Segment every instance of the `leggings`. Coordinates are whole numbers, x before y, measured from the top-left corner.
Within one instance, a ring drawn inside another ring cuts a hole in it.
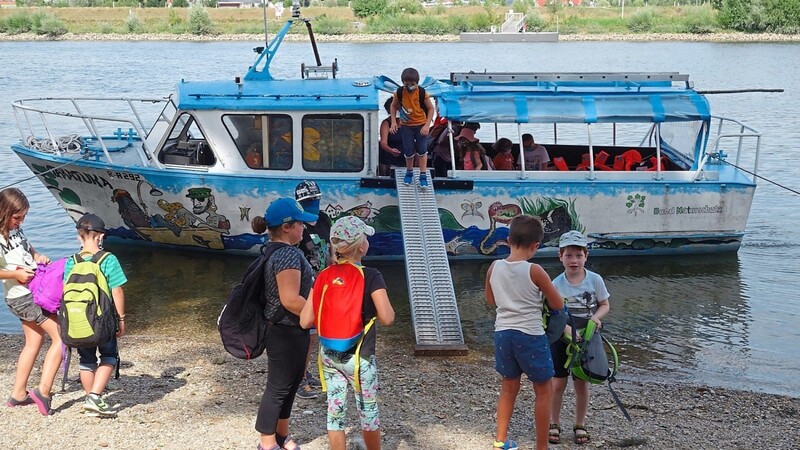
[[[321,346],[320,351],[322,360],[323,374],[327,387],[327,402],[328,406],[327,419],[327,429],[333,431],[344,430],[347,405],[347,398],[348,384],[354,387],[354,377],[356,356],[352,354],[337,352]],[[378,380],[375,355],[365,358],[361,358],[359,367],[361,392],[355,392],[356,403],[358,407],[362,431],[375,431],[380,429],[377,400]]]
[[[275,434],[278,420],[290,418],[295,395],[305,373],[306,357],[309,345],[309,332],[299,327],[276,324],[270,326],[267,335],[267,342],[266,351],[268,359],[268,368],[266,388],[260,403],[256,420],[255,429],[261,433],[269,435]]]

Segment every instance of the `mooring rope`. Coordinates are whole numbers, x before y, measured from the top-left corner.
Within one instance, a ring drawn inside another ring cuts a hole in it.
[[[81,159],[85,159],[88,155],[81,154],[77,157],[57,166],[40,173],[37,175],[33,175],[27,178],[22,179],[14,182],[10,184],[0,187],[0,190],[15,186],[17,185],[35,178],[40,175],[43,175],[71,164]]]
[[[721,161],[736,168],[745,172],[753,176],[763,180],[772,184],[795,194],[800,195],[800,191],[790,188],[779,183],[757,174],[753,172],[738,166],[726,160],[718,159]]]

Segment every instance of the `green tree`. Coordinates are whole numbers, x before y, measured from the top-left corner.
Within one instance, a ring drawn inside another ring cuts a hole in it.
[[[377,15],[383,12],[387,6],[387,0],[353,0],[351,3],[351,7],[355,15],[360,18],[363,18]]]

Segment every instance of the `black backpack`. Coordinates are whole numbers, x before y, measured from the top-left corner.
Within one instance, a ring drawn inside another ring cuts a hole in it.
[[[428,111],[428,108],[425,102],[425,95],[426,91],[423,87],[419,86],[417,89],[419,96],[419,103],[425,114],[427,115]],[[402,96],[405,89],[402,85],[396,92],[398,101],[402,108]]]
[[[233,288],[221,312],[217,321],[218,328],[223,345],[226,351],[236,358],[248,360],[256,358],[264,352],[266,345],[266,335],[269,323],[265,314],[266,300],[263,294],[264,286],[264,272],[265,266],[273,252],[288,245],[283,243],[271,242],[262,247],[262,255],[251,264],[245,272],[242,281]]]

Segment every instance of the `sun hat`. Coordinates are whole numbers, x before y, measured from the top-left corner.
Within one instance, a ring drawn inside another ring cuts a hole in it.
[[[362,235],[372,236],[375,232],[374,228],[365,224],[362,220],[354,216],[347,216],[338,219],[333,225],[330,232],[331,240],[335,238],[347,242],[353,242]]]
[[[271,202],[265,213],[265,218],[268,227],[273,227],[294,221],[311,222],[318,220],[318,216],[305,212],[299,202],[292,198],[280,198]]]
[[[561,235],[559,242],[559,248],[563,248],[569,246],[576,246],[586,248],[588,248],[588,243],[586,238],[581,233],[576,230],[571,230]]]
[[[105,233],[105,224],[103,220],[96,215],[90,213],[86,213],[80,218],[76,224],[76,229],[82,229],[84,230]]]

